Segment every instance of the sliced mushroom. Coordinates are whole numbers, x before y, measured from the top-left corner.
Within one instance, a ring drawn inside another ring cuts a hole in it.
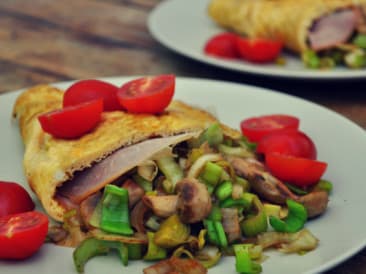
[[[163,195],[159,196],[149,195],[144,195],[142,199],[145,205],[149,207],[153,211],[156,216],[164,218],[168,217],[176,213],[177,213],[178,195]]]
[[[186,178],[177,183],[176,188],[178,195],[178,213],[181,219],[185,223],[194,223],[202,220],[207,217],[211,210],[212,205],[211,198],[206,186],[198,181],[197,179],[191,178]]]

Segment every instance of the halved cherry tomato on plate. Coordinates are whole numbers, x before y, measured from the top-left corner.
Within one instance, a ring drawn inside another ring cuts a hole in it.
[[[73,84],[65,91],[63,99],[63,107],[73,106],[81,103],[102,98],[104,101],[104,111],[110,111],[119,110],[122,108],[118,101],[117,96],[118,87],[109,83],[99,80],[89,79],[87,80],[81,80]]]
[[[259,62],[261,63],[274,61],[279,55],[283,47],[283,43],[278,40],[259,38],[254,38],[238,37],[236,41],[238,50],[241,57],[246,60],[253,62]]]
[[[292,156],[297,157],[301,157],[310,159],[315,160],[317,155],[316,147],[313,141],[304,133],[298,130],[294,129],[284,129],[286,130],[281,130],[270,133],[261,138],[257,146],[257,152],[262,154],[275,153],[283,154]]]
[[[204,52],[208,55],[210,55],[223,58],[227,58],[231,59],[240,57],[239,56],[239,51],[238,51],[236,43],[237,35],[236,35],[232,33],[224,32],[226,33],[221,33],[214,36],[207,41],[204,48]]]
[[[46,215],[40,212],[34,211],[29,211],[29,212],[7,215],[0,218],[0,259],[24,259],[31,256],[40,249],[45,240],[48,230],[48,219]]]
[[[159,75],[161,76],[139,78],[128,82],[121,86],[117,94],[120,104],[128,111],[134,113],[146,113],[155,114],[163,112],[165,108],[169,105],[173,97],[175,89],[175,75]]]
[[[68,139],[73,138],[77,138],[90,131],[100,122],[103,109],[103,99],[96,100],[83,103],[73,106],[66,107],[62,109],[53,111],[40,115],[38,118],[43,130],[48,133],[58,138],[64,138]]]
[[[19,213],[28,211],[32,211],[35,207],[34,203],[27,191],[20,185],[16,183],[10,182],[0,181],[0,217],[11,214]]]
[[[241,131],[249,140],[253,142],[257,142],[264,136],[268,134],[277,130],[288,129],[298,129],[300,120],[298,118],[290,115],[278,114],[274,114],[272,115],[265,115],[256,117],[252,117],[244,120],[240,123]]]
[[[271,173],[276,177],[283,181],[297,186],[304,187],[309,186],[315,184],[319,181],[326,170],[327,166],[327,163],[309,159],[297,157],[290,156],[276,153],[270,153],[266,155],[265,161]]]

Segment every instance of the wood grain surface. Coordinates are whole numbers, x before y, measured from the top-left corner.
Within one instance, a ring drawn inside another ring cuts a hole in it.
[[[156,0],[60,0],[56,1],[44,0],[0,0],[0,94],[42,83],[49,83],[74,79],[113,76],[146,75],[166,73],[173,73],[179,76],[187,76],[229,81],[260,86],[277,90],[306,99],[327,107],[345,116],[366,129],[366,79],[337,81],[286,80],[229,71],[206,65],[181,56],[165,48],[152,38],[147,29],[147,19],[150,11],[162,1]],[[335,268],[327,272],[336,274],[353,273],[357,274],[366,273],[366,249]],[[339,237],[352,237],[352,235],[339,235]]]

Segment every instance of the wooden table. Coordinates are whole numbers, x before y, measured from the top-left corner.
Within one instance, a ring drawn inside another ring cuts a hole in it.
[[[150,36],[146,25],[147,17],[152,8],[160,2],[159,0],[60,0],[56,1],[42,0],[0,0],[0,94],[40,83],[49,83],[73,79],[109,76],[143,75],[167,73],[173,73],[179,76],[197,77],[231,81],[266,87],[301,97],[325,106],[347,117],[362,127],[366,129],[366,80],[337,81],[330,83],[326,81],[317,81],[285,80],[232,72],[203,64],[178,55],[163,47]],[[327,273],[366,273],[366,249]],[[339,237],[350,237],[353,235],[339,235]]]

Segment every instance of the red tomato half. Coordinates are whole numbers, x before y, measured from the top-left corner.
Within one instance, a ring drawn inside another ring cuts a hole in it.
[[[72,85],[65,91],[63,99],[63,107],[66,107],[80,104],[85,102],[102,98],[104,101],[104,111],[112,111],[121,109],[121,105],[120,105],[116,94],[118,90],[118,87],[104,81],[96,80],[90,79],[92,80],[82,80],[77,82]]]
[[[224,32],[214,36],[207,41],[204,48],[204,52],[208,55],[210,55],[223,58],[227,58],[232,59],[237,58],[240,56],[236,44],[237,35],[236,35],[232,33],[228,33]]]
[[[44,131],[58,138],[64,138],[68,139],[73,138],[77,138],[90,131],[98,124],[101,119],[101,115],[103,110],[103,100],[101,99],[87,102],[78,105],[66,107],[60,110],[51,111],[51,112],[43,114],[38,117],[40,123]]]
[[[262,154],[275,153],[283,154],[296,157],[301,157],[310,159],[315,160],[317,155],[316,147],[313,141],[304,133],[300,131],[293,129],[284,129],[286,130],[281,130],[270,133],[261,138],[257,146],[257,152]]]
[[[126,83],[127,84],[122,85],[117,94],[119,100],[121,105],[128,111],[134,113],[149,113],[154,114],[163,112],[165,108],[169,105],[173,97],[175,88],[175,75],[160,75],[160,76],[140,78]]]
[[[41,246],[44,242],[48,231],[48,219],[46,215],[36,211],[32,211],[28,212],[15,214],[0,217],[0,259],[24,259],[34,254]]]
[[[279,55],[283,47],[283,43],[281,41],[269,39],[262,39],[258,38],[254,39],[241,37],[238,37],[236,42],[239,53],[242,58],[249,61],[254,62],[270,62],[275,60]]]
[[[275,153],[271,153],[266,155],[266,159],[265,160],[268,167],[272,174],[279,179],[297,186],[303,187],[307,186],[312,185],[318,182],[326,170],[327,166],[327,163],[308,159],[304,158],[294,157]]]
[[[11,214],[19,213],[28,211],[32,211],[35,207],[35,205],[27,191],[20,185],[14,182],[10,182],[0,181],[0,217]]]
[[[246,119],[241,122],[240,125],[242,133],[252,142],[257,142],[264,136],[268,134],[277,130],[288,129],[298,129],[299,125],[299,119],[293,116],[280,114],[275,114],[273,115],[265,115]]]

